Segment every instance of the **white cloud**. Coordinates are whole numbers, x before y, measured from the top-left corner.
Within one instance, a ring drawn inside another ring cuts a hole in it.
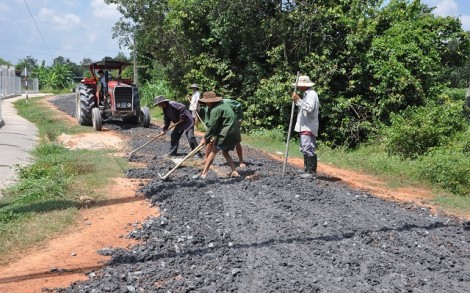
[[[62,15],[57,14],[54,10],[46,8],[41,8],[38,15],[39,19],[44,22],[49,23],[56,27],[59,30],[67,30],[71,29],[80,24],[81,18],[75,14],[69,13]]]
[[[115,4],[107,4],[102,0],[92,0],[90,4],[92,11],[94,16],[100,19],[112,20],[115,22],[117,22],[121,15],[119,11],[117,9],[117,5]]]
[[[468,15],[462,15],[460,18],[462,24],[462,28],[466,31],[470,30],[470,16]]]
[[[441,0],[435,4],[436,8],[433,13],[440,16],[457,16],[459,9],[458,4],[453,0]]]
[[[460,12],[460,8],[458,4],[455,0],[424,0],[423,2],[432,7],[436,7],[434,8],[433,13],[438,16],[444,16],[442,17],[448,16],[457,17],[461,20],[463,30],[470,30],[470,15],[462,15]]]
[[[88,41],[91,45],[92,44],[97,40],[97,33],[95,32],[89,32],[88,35]]]

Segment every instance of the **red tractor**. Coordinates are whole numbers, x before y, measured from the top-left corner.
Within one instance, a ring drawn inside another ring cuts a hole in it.
[[[131,79],[121,79],[122,70],[131,63],[113,60],[93,62],[89,66],[92,77],[83,78],[75,90],[76,96],[76,116],[77,120],[80,125],[92,125],[95,130],[100,131],[103,123],[103,119],[110,117],[121,118],[124,122],[136,124],[148,128],[150,125],[150,112],[148,107],[140,107],[140,101],[138,89]],[[116,73],[115,78],[110,74]],[[98,72],[102,75],[98,76]]]

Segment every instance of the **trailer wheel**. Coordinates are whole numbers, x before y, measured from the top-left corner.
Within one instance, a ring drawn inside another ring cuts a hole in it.
[[[149,128],[150,124],[150,119],[151,121],[150,115],[150,111],[148,107],[145,106],[141,108],[141,111],[139,119],[139,125],[146,128]]]
[[[93,92],[93,85],[79,84],[78,89],[76,92],[76,116],[77,122],[81,125],[92,125],[92,110],[95,106],[95,100]]]
[[[92,121],[93,127],[96,131],[100,131],[102,128],[102,118],[101,113],[98,107],[94,107],[92,110]]]

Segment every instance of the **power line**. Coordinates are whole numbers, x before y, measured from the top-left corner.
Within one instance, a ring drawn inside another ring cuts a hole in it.
[[[24,2],[34,23],[41,38],[43,42],[43,43],[47,50],[51,59],[53,59],[52,55],[49,49],[41,32],[30,9],[28,4],[26,0],[24,0]]]

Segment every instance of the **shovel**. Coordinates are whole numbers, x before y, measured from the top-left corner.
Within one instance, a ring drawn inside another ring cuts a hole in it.
[[[165,131],[161,133],[149,141],[138,148],[130,152],[129,155],[131,155],[133,154],[144,147],[158,138],[164,135],[169,130],[173,128],[180,123],[177,123],[171,126]]]
[[[198,152],[206,146],[204,144],[200,144],[183,158],[180,162],[171,169],[168,173],[163,176],[158,172],[159,177],[163,180],[166,180],[168,177],[170,175],[180,166],[188,159],[193,156]]]

